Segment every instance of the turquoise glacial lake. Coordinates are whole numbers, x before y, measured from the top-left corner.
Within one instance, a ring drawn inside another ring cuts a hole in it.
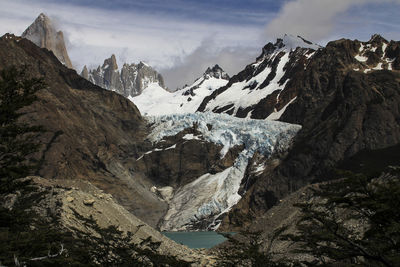
[[[161,232],[166,236],[176,242],[187,246],[190,248],[210,248],[219,244],[228,239],[223,236],[217,232],[209,231],[207,232]]]

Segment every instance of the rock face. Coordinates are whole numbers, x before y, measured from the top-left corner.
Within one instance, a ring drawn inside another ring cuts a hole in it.
[[[89,71],[85,65],[81,73],[81,76],[95,84],[101,87],[118,93],[127,97],[133,97],[141,94],[149,85],[154,83],[163,88],[165,87],[163,77],[151,67],[145,63],[141,62],[138,64],[124,64],[120,72],[114,54],[111,57],[105,60],[102,66],[98,66],[98,68]]]
[[[281,163],[277,168],[267,170],[258,177],[254,177],[254,184],[243,199],[224,221],[236,225],[244,225],[250,221],[246,218],[254,218],[277,203],[281,198],[285,196],[310,182],[327,179],[329,171],[337,167],[339,162],[346,161],[351,157],[363,151],[373,151],[394,146],[400,144],[400,75],[398,62],[400,61],[400,42],[389,42],[378,35],[374,35],[369,42],[362,42],[343,39],[331,42],[324,48],[317,51],[309,62],[306,69],[293,75],[287,86],[297,86],[297,97],[279,119],[283,121],[300,124],[304,127],[297,135],[293,146],[286,157],[280,159]]]
[[[146,124],[136,107],[126,98],[114,92],[105,90],[91,83],[80,76],[74,71],[63,66],[50,51],[38,47],[28,40],[10,35],[4,35],[0,41],[0,69],[15,65],[19,66],[28,65],[27,71],[29,75],[43,77],[48,87],[38,93],[38,100],[26,109],[27,114],[22,119],[34,125],[41,125],[47,130],[37,137],[43,145],[35,157],[44,162],[37,174],[45,178],[58,179],[86,180],[108,193],[113,194],[116,200],[140,218],[154,226],[166,211],[167,205],[149,190],[153,186],[148,179],[134,172],[133,163],[142,154],[141,150],[148,151],[151,145],[143,141],[147,133]]]
[[[204,72],[202,76],[197,79],[190,85],[186,85],[182,88],[174,92],[171,92],[164,90],[158,86],[153,86],[138,96],[130,99],[137,105],[142,114],[153,115],[179,114],[186,113],[193,113],[197,110],[203,99],[211,94],[215,90],[225,85],[229,81],[229,76],[220,66],[216,65],[214,67],[210,67]]]
[[[28,39],[41,48],[45,48],[53,52],[54,54],[63,64],[72,69],[73,67],[67,52],[62,31],[56,31],[56,30],[51,20],[45,14],[41,13],[35,21],[23,32],[22,37]]]
[[[284,39],[278,39],[275,44],[269,43],[263,48],[262,53],[255,62],[249,65],[242,71],[230,79],[228,84],[216,90],[204,99],[198,109],[198,111],[210,111],[218,113],[224,113],[243,118],[248,117],[258,119],[278,119],[297,94],[297,88],[294,84],[290,84],[293,75],[303,71],[312,57],[315,51],[321,47],[303,39],[304,38],[285,35]]]

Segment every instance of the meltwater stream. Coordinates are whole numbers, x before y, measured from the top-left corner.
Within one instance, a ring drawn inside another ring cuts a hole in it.
[[[162,232],[163,234],[177,243],[185,245],[190,248],[196,249],[197,248],[210,248],[215,246],[227,240],[225,237],[217,232],[211,231],[204,231],[200,232]]]

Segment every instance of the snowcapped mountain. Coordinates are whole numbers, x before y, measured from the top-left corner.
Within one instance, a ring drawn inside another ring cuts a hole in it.
[[[41,48],[45,48],[53,52],[56,57],[65,65],[69,68],[73,68],[65,46],[64,37],[62,31],[56,31],[55,27],[49,17],[42,13],[38,17],[23,33],[21,37],[28,39]]]
[[[379,35],[375,34],[371,38],[368,42],[360,42],[358,50],[354,57],[356,66],[354,66],[353,70],[362,72],[366,73],[370,72],[374,70],[391,70],[398,69],[400,65],[399,66],[398,58],[396,61],[396,49],[397,48],[393,47],[394,42],[390,43]]]
[[[167,91],[162,88],[156,83],[150,84],[148,89],[144,91],[141,95],[134,97],[129,97],[130,100],[138,107],[142,114],[151,115],[181,114],[184,113],[195,113],[204,98],[211,94],[215,90],[227,84],[229,76],[220,66],[216,65],[211,68],[209,67],[202,76],[195,80],[193,84],[187,85],[182,89],[172,92]]]
[[[109,58],[104,60],[103,66],[98,66],[97,69],[88,70],[85,65],[82,71],[81,76],[95,84],[103,88],[113,91],[115,91],[126,97],[133,97],[141,94],[146,87],[157,85],[161,90],[165,90],[164,87],[165,87],[163,78],[160,74],[147,64],[143,62],[136,64],[124,64],[120,72],[114,54]]]
[[[317,49],[318,51],[321,47],[306,40],[299,36],[285,35],[283,39],[278,39],[275,44],[269,42],[262,50],[262,54],[257,58],[255,62],[249,65],[242,71],[231,78],[226,86],[220,88],[204,99],[197,111],[211,111],[217,113],[224,113],[242,118],[248,117],[258,119],[263,119],[267,118],[275,120],[278,119],[285,109],[295,98],[297,94],[296,85],[290,83],[291,77],[295,72],[298,76],[305,68]]]

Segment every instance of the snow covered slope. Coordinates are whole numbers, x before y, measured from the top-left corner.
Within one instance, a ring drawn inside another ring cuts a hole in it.
[[[149,136],[150,140],[155,143],[160,141],[164,136],[173,136],[185,129],[197,124],[197,129],[201,134],[197,136],[187,135],[183,139],[194,139],[207,141],[222,145],[220,155],[222,159],[231,147],[243,144],[245,148],[238,156],[233,166],[214,174],[207,173],[182,187],[177,189],[169,202],[169,209],[160,228],[171,231],[193,229],[193,226],[206,222],[208,230],[218,228],[220,215],[226,212],[242,198],[238,193],[249,160],[257,151],[267,158],[275,152],[286,150],[290,144],[292,139],[301,127],[296,125],[279,122],[237,118],[224,114],[208,113],[179,114],[154,117],[148,117],[149,123],[153,125],[152,132]]]
[[[212,68],[208,68],[203,75],[192,84],[174,92],[169,92],[162,88],[156,83],[150,84],[146,90],[142,92],[142,94],[135,97],[129,97],[130,100],[138,107],[142,114],[147,115],[159,115],[174,114],[191,113],[195,112],[205,97],[209,95],[215,90],[227,84],[229,77],[227,73],[222,70],[217,64]]]
[[[257,58],[256,62],[247,66],[243,71],[231,78],[228,84],[224,87],[218,89],[212,94],[204,99],[197,111],[211,111],[217,113],[224,113],[238,117],[244,118],[246,117],[260,119],[264,119],[268,117],[271,119],[279,119],[282,112],[287,106],[297,95],[296,85],[290,84],[291,75],[294,73],[297,75],[306,68],[309,60],[320,47],[298,36],[285,35],[283,39],[278,39],[275,44],[269,43],[264,47],[261,55]]]

